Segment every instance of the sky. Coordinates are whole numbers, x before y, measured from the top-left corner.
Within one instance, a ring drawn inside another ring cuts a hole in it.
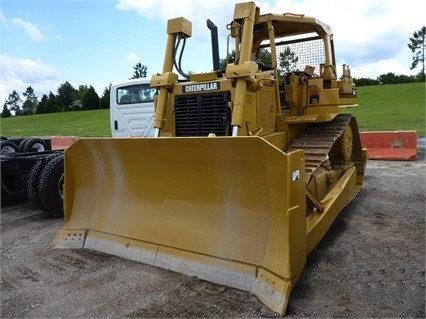
[[[147,78],[157,73],[161,73],[167,37],[166,28],[168,18],[184,17],[192,22],[192,36],[187,42],[182,62],[183,71],[207,72],[212,70],[210,31],[206,28],[206,19],[212,20],[218,26],[220,58],[226,58],[226,25],[231,22],[235,3],[244,1],[228,0],[49,0],[0,0],[0,100],[2,104],[15,89],[23,100],[22,94],[30,85],[40,99],[43,94],[56,93],[59,86],[67,81],[77,88],[81,85],[92,85],[100,97],[107,86],[128,80],[133,74],[133,67],[138,61],[147,67]],[[261,0],[255,2],[262,13],[299,13],[311,16],[331,26],[334,36],[338,76],[342,64],[349,64],[353,78],[374,78],[389,72],[408,75],[417,74],[421,69],[410,70],[413,54],[407,45],[414,32],[426,24],[426,0],[358,0],[354,1],[332,0]]]

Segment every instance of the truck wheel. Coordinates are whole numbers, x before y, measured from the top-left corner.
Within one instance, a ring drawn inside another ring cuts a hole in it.
[[[24,202],[28,200],[24,185],[25,185],[25,181],[26,175],[19,174],[18,172],[14,172],[10,173],[10,171],[2,170],[1,175],[1,206],[6,206]]]
[[[9,140],[3,140],[0,142],[1,144],[1,155],[3,155],[10,154],[18,152],[18,146],[13,142]]]
[[[37,194],[42,206],[54,217],[63,217],[63,195],[64,173],[64,157],[62,154],[47,162],[41,170],[40,175],[38,182],[37,189],[38,194]]]
[[[19,146],[20,146],[22,152],[42,152],[47,150],[48,148],[46,142],[39,138],[27,138],[22,141]]]
[[[45,158],[38,161],[33,165],[28,175],[26,186],[26,192],[29,200],[36,206],[44,210],[47,208],[43,206],[38,196],[38,183],[42,169],[48,162],[56,157],[61,155],[61,153],[55,153],[45,157]]]
[[[18,147],[18,151],[20,152],[24,152],[23,147],[26,141],[30,139],[31,138],[26,138],[22,139],[18,144],[17,142]]]

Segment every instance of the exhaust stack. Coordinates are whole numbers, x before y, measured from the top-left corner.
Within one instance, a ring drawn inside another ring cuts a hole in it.
[[[218,39],[217,27],[209,18],[207,21],[207,27],[210,29],[211,33],[212,50],[213,66],[213,70],[219,70],[220,66],[219,52]]]

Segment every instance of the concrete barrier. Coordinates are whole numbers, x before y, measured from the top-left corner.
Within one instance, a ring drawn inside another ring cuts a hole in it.
[[[417,135],[415,131],[379,131],[375,132],[364,132],[360,133],[362,146],[368,150],[368,158],[375,160],[398,160],[415,161],[417,158]]]
[[[56,150],[65,149],[72,145],[78,138],[70,136],[52,136],[51,139],[51,145],[53,150]]]

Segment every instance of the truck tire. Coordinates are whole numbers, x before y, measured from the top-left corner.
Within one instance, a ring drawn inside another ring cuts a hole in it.
[[[63,194],[64,172],[64,158],[63,154],[55,157],[46,163],[41,170],[40,175],[37,186],[37,194],[41,204],[50,215],[54,217],[63,217]]]
[[[18,147],[18,151],[20,152],[24,152],[23,150],[23,146],[27,140],[31,139],[27,137],[27,138],[22,139],[18,144],[17,142]]]
[[[48,162],[56,157],[61,155],[61,153],[55,153],[45,157],[45,158],[38,161],[33,165],[28,175],[26,186],[26,191],[29,201],[33,203],[37,207],[46,210],[46,209],[41,202],[38,195],[38,183],[42,169]]]
[[[39,138],[26,138],[20,143],[19,147],[22,153],[23,152],[42,152],[48,150],[48,148],[46,142]]]
[[[24,184],[25,186],[25,181],[26,175],[19,174],[18,169],[14,170],[3,169],[2,166],[1,175],[1,206],[6,206],[24,202],[28,200],[27,193],[26,195]]]
[[[9,140],[1,140],[1,155],[9,154],[18,152],[18,146],[13,142]]]

